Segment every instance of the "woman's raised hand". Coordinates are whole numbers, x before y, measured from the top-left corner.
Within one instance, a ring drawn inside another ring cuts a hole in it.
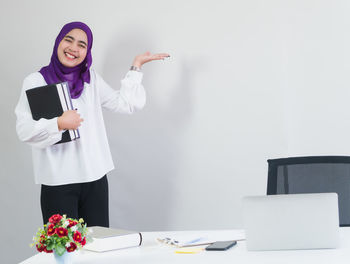
[[[142,54],[136,56],[133,63],[133,66],[140,68],[141,68],[142,65],[148,62],[155,60],[163,60],[166,58],[170,57],[170,55],[166,53],[161,53],[151,54],[150,52],[146,52]]]

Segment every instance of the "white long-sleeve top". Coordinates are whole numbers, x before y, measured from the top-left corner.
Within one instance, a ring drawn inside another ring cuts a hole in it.
[[[146,98],[144,89],[141,83],[143,75],[141,72],[133,71],[129,71],[121,82],[121,86],[120,90],[113,90],[93,69],[89,69],[91,77],[90,84],[84,83],[84,89],[80,97],[76,99],[72,99],[73,105],[84,120],[79,128],[80,138],[74,141],[54,145],[61,140],[63,131],[58,130],[57,118],[49,119],[42,119],[34,121],[31,113],[25,91],[32,88],[47,85],[42,75],[38,72],[33,73],[25,78],[19,101],[16,107],[15,113],[17,117],[16,130],[20,140],[25,142],[32,146],[32,154],[35,182],[36,184],[57,185],[88,182],[97,180],[103,176],[114,168],[106,133],[102,111],[102,107],[116,112],[127,113],[133,113],[135,109],[140,109],[144,106]]]

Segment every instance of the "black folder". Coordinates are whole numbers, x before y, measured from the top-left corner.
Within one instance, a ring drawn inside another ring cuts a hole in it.
[[[63,112],[69,110],[74,110],[69,91],[68,82],[62,82],[64,83],[52,84],[48,85],[34,88],[27,90],[26,93],[33,119],[37,121],[42,118],[49,119],[61,116]],[[56,144],[68,142],[76,139],[80,137],[78,129],[76,130],[66,130],[62,135],[62,139],[58,142]]]

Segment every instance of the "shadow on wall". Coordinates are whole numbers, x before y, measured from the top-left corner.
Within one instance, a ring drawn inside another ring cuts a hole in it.
[[[110,145],[116,168],[113,172],[109,173],[110,193],[110,221],[111,226],[145,231],[150,230],[166,230],[173,227],[171,221],[173,213],[172,206],[177,198],[177,185],[179,178],[179,169],[182,165],[184,137],[193,113],[193,91],[192,83],[195,73],[189,71],[190,65],[184,61],[177,63],[181,69],[177,72],[178,76],[173,78],[177,83],[163,82],[172,87],[172,89],[153,88],[157,86],[154,80],[158,73],[149,64],[144,66],[149,70],[145,75],[143,83],[147,94],[147,103],[144,109],[131,116],[106,112],[104,114]],[[140,29],[132,29],[123,34],[118,34],[110,44],[101,74],[114,89],[119,89],[122,76],[118,79],[116,73],[124,75],[135,55],[143,52],[147,49],[156,49],[155,45],[150,36]],[[172,91],[171,98],[168,104],[160,104],[156,101],[157,93],[161,93],[165,90]]]

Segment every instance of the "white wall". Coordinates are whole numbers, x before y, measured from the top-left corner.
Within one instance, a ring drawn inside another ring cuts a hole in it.
[[[105,119],[116,170],[109,173],[111,226],[143,231],[197,229],[239,228],[243,225],[240,213],[240,198],[247,194],[265,194],[267,177],[267,159],[291,155],[349,155],[350,147],[348,137],[350,130],[349,121],[350,22],[348,1],[295,0],[203,1],[196,0],[176,1],[153,0],[149,1],[22,1],[10,1],[0,0],[1,96],[0,113],[1,117],[0,188],[1,213],[0,222],[2,237],[0,250],[7,263],[16,263],[36,253],[27,247],[36,230],[41,224],[39,201],[40,188],[34,184],[30,148],[16,138],[14,110],[24,77],[49,62],[55,37],[63,24],[75,20],[85,21],[92,28],[94,35],[93,59],[95,69],[116,89],[136,54],[148,50],[152,52],[169,52],[172,56],[170,60],[144,65],[144,83],[148,96],[148,102],[144,110],[132,116],[117,115],[106,112]]]

